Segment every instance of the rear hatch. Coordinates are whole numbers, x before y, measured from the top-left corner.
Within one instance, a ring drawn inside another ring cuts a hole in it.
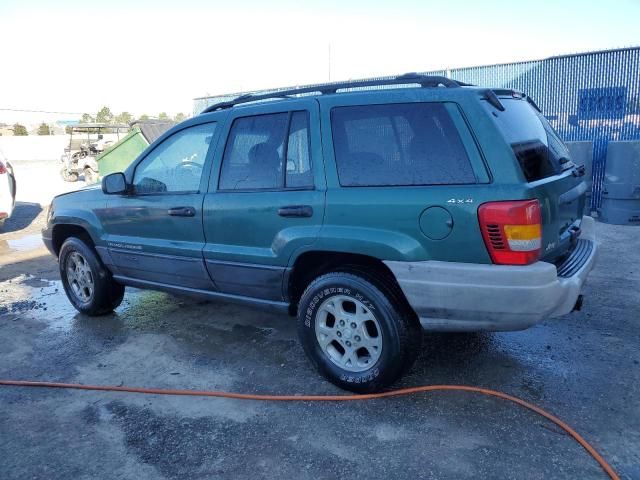
[[[557,263],[570,253],[577,241],[580,231],[581,218],[584,210],[587,186],[584,180],[584,166],[575,166],[567,148],[531,99],[517,92],[496,90],[497,102],[489,102],[486,106],[492,110],[492,115],[506,139],[511,146],[524,176],[532,198],[536,198],[540,201],[542,217],[542,245],[541,258],[546,261]]]

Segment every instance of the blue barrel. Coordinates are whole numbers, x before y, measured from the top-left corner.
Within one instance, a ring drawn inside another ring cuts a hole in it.
[[[584,211],[584,215],[591,215],[591,194],[593,183],[593,151],[594,149],[592,141],[574,141],[570,142],[565,142],[571,156],[572,161],[579,166],[584,164],[585,170],[584,180],[587,185],[587,190]]]
[[[603,190],[602,203],[599,212],[600,219],[606,223],[625,225],[640,225],[640,141],[634,140],[632,141],[610,141],[608,145]]]

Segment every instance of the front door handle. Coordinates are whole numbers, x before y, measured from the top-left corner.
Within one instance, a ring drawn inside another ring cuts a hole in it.
[[[313,208],[308,205],[293,205],[291,206],[286,206],[278,208],[278,215],[284,217],[313,217]]]
[[[169,209],[168,210],[168,215],[173,216],[194,217],[196,212],[194,207],[174,207]]]

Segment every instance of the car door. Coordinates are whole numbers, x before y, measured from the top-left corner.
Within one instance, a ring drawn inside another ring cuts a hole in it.
[[[137,163],[133,172],[130,193],[109,198],[103,220],[109,254],[117,270],[116,275],[149,282],[198,289],[212,289],[213,285],[203,262],[202,251],[205,241],[202,225],[202,206],[211,167],[211,156],[216,142],[216,122],[210,122],[187,126],[171,134],[154,147]]]
[[[296,99],[272,105],[266,104],[232,111],[221,139],[221,145],[216,155],[216,165],[204,203],[204,226],[206,241],[204,256],[207,268],[219,290],[225,293],[276,301],[283,301],[283,278],[291,256],[298,248],[305,248],[317,239],[324,214],[325,183],[319,134],[319,107],[314,99]],[[222,137],[227,140],[222,146]]]

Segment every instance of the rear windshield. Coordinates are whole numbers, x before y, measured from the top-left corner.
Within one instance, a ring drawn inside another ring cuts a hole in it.
[[[555,175],[572,166],[569,153],[566,147],[548,122],[546,118],[524,99],[518,98],[506,98],[501,97],[500,102],[505,106],[505,111],[496,111],[489,104],[485,105],[491,110],[502,133],[511,146],[527,181],[531,182]]]

